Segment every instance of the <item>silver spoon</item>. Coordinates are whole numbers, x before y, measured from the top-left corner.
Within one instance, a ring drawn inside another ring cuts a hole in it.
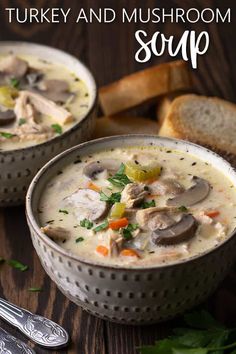
[[[36,343],[42,346],[49,348],[55,348],[62,347],[67,345],[69,341],[69,337],[67,332],[60,326],[54,322],[46,318],[32,313],[24,309],[12,304],[1,298],[0,299],[0,317],[5,320],[9,323],[17,328],[30,339]]]
[[[1,327],[0,329],[0,353],[15,354],[36,354],[36,352],[26,344],[20,340],[11,335],[3,329]]]

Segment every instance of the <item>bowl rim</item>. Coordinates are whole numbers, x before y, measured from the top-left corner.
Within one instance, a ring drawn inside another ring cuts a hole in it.
[[[224,241],[209,249],[197,255],[178,261],[171,263],[157,265],[141,266],[137,265],[133,266],[125,265],[120,266],[113,264],[107,264],[97,261],[89,260],[63,248],[53,241],[42,232],[36,221],[32,208],[32,201],[34,196],[35,188],[37,188],[37,181],[49,170],[51,166],[57,164],[57,162],[74,151],[89,146],[106,141],[110,142],[121,139],[140,138],[138,139],[152,138],[161,141],[181,143],[185,145],[194,147],[214,156],[225,163],[223,164],[230,169],[236,176],[236,169],[232,165],[219,155],[213,151],[209,149],[194,143],[185,140],[165,137],[148,134],[129,134],[125,135],[120,135],[100,138],[85,142],[68,149],[59,154],[46,163],[38,172],[32,180],[27,192],[26,199],[26,215],[28,224],[31,226],[38,238],[39,238],[50,247],[61,255],[88,266],[98,267],[103,269],[116,270],[131,271],[139,270],[137,271],[162,270],[173,267],[178,267],[197,261],[214,253],[231,241],[236,234],[236,226]]]
[[[91,107],[90,108],[81,120],[60,135],[58,135],[50,139],[38,144],[22,148],[17,149],[5,150],[0,150],[0,155],[4,156],[9,155],[35,150],[42,147],[49,145],[52,143],[57,143],[60,139],[65,138],[72,133],[90,117],[96,106],[98,101],[98,85],[96,80],[92,72],[86,64],[75,56],[65,51],[55,47],[42,44],[36,42],[16,41],[12,41],[0,41],[0,48],[2,44],[6,45],[8,44],[13,46],[17,44],[18,45],[23,45],[27,46],[27,45],[31,46],[32,45],[37,47],[55,51],[66,56],[80,63],[89,75],[94,86],[94,93],[95,91],[94,97],[91,103]]]

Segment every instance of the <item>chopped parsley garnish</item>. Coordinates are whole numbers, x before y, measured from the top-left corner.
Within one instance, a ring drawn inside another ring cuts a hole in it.
[[[84,238],[83,237],[79,237],[74,241],[77,243],[84,241]]]
[[[8,132],[2,132],[4,131],[0,132],[0,135],[5,138],[8,139],[9,139],[15,136],[16,135]]]
[[[58,134],[62,134],[62,129],[61,125],[57,124],[52,124],[51,126],[56,133]]]
[[[28,266],[23,264],[20,262],[16,260],[12,259],[10,260],[8,260],[7,263],[12,267],[21,271],[26,271],[28,268]]]
[[[109,223],[107,219],[106,221],[99,225],[93,229],[94,232],[98,232],[103,230],[107,228],[109,225]]]
[[[30,292],[41,292],[42,290],[42,288],[38,287],[32,287],[27,290]]]
[[[46,224],[50,224],[54,223],[55,220],[50,220],[46,221]]]
[[[138,230],[139,225],[137,224],[130,224],[125,228],[124,228],[122,232],[123,234],[123,238],[128,241],[129,239],[130,241],[133,237],[132,232],[136,230],[137,228]]]
[[[26,119],[24,118],[20,118],[18,124],[20,126],[24,125],[26,123]]]
[[[10,81],[10,85],[15,88],[18,88],[20,84],[20,81],[19,80],[15,78],[11,78]]]
[[[105,201],[109,203],[109,204],[113,204],[117,202],[120,202],[121,198],[121,193],[119,192],[113,193],[109,196],[108,196],[103,192],[101,190],[100,195],[100,199],[101,201]]]
[[[140,205],[142,209],[146,209],[151,207],[155,207],[156,205],[155,200],[154,200],[149,201],[151,202],[147,201],[144,202]]]
[[[124,174],[125,169],[125,165],[122,163],[118,171],[112,177],[108,178],[108,181],[112,184],[119,187],[125,187],[127,184],[132,183],[125,173]]]
[[[64,209],[59,209],[59,213],[62,213],[67,215],[68,214],[70,213],[66,210]]]
[[[92,229],[93,225],[93,222],[89,221],[91,220],[84,218],[86,219],[81,220],[80,222],[80,226],[85,228],[88,229]]]
[[[185,206],[183,205],[179,207],[178,206],[178,210],[182,212],[187,212],[188,210],[189,209]]]
[[[144,186],[144,191],[149,191],[149,187],[148,186]]]

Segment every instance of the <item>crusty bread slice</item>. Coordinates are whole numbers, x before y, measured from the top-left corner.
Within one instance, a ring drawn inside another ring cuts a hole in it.
[[[152,67],[135,73],[125,77],[109,85],[102,87],[99,91],[100,104],[105,115],[113,115],[137,106],[156,97],[180,90],[190,88],[192,84],[191,76],[186,62],[182,61],[175,61],[158,65]]]
[[[173,93],[171,94],[165,95],[161,97],[158,101],[156,109],[156,116],[158,123],[158,125],[159,129],[160,129],[164,121],[164,120],[168,114],[172,103],[174,99],[180,95],[179,93]]]
[[[158,126],[156,121],[153,121],[148,118],[137,117],[121,116],[116,117],[106,117],[98,118],[96,123],[96,127],[92,138],[98,138],[108,136],[118,135],[131,134],[158,134]]]
[[[188,140],[207,147],[217,152],[224,157],[236,167],[236,105],[221,99],[195,95],[181,95],[173,101],[166,117],[165,118],[158,135]]]

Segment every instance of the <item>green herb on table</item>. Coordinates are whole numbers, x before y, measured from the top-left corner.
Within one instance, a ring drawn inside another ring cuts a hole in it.
[[[62,127],[58,124],[52,124],[51,126],[56,133],[58,134],[62,134]]]
[[[123,238],[127,241],[132,239],[133,237],[132,232],[136,230],[137,228],[138,230],[139,225],[137,224],[129,224],[127,227],[122,230]]]
[[[20,118],[18,124],[20,126],[24,125],[26,123],[26,119],[24,118]]]
[[[133,182],[127,177],[128,176],[124,173],[125,169],[125,165],[122,163],[118,171],[112,177],[108,178],[108,181],[112,184],[119,187],[124,187],[128,184]]]
[[[93,225],[93,222],[89,221],[91,220],[84,218],[86,219],[81,220],[80,222],[80,226],[85,228],[88,229],[92,229]]]
[[[4,131],[0,132],[0,136],[5,137],[3,138],[9,139],[17,135],[7,132],[2,132]]]
[[[173,329],[173,335],[165,339],[156,341],[154,345],[150,346],[143,346],[139,348],[140,354],[221,354],[225,353],[234,354],[236,353],[236,340],[235,342],[236,328],[230,330],[215,320],[207,311],[201,310],[203,311],[193,312],[184,316],[185,327],[177,328]],[[230,349],[234,351],[229,351]]]
[[[93,229],[94,232],[98,232],[103,230],[107,228],[108,228],[109,224],[108,220],[106,220],[106,221],[99,225]]]
[[[12,87],[17,89],[19,87],[20,83],[20,82],[16,77],[15,79],[14,77],[10,79],[10,84]]]
[[[79,243],[85,240],[84,239],[83,237],[78,237],[75,241],[77,243]]]
[[[62,213],[68,215],[69,213],[67,210],[63,209],[59,209],[59,213]]]
[[[142,209],[146,209],[151,207],[155,207],[156,205],[155,200],[154,200],[149,201],[151,202],[147,201],[144,202],[140,205]]]
[[[108,196],[103,192],[101,190],[100,195],[100,199],[101,201],[105,201],[109,203],[109,204],[113,204],[117,202],[120,202],[121,198],[121,193],[119,192],[113,193],[109,196]]]
[[[28,266],[16,260],[12,259],[7,261],[8,265],[10,265],[10,266],[23,272],[24,270],[25,272],[28,268]]]
[[[42,290],[42,288],[38,287],[32,287],[27,290],[30,292],[41,292]]]

